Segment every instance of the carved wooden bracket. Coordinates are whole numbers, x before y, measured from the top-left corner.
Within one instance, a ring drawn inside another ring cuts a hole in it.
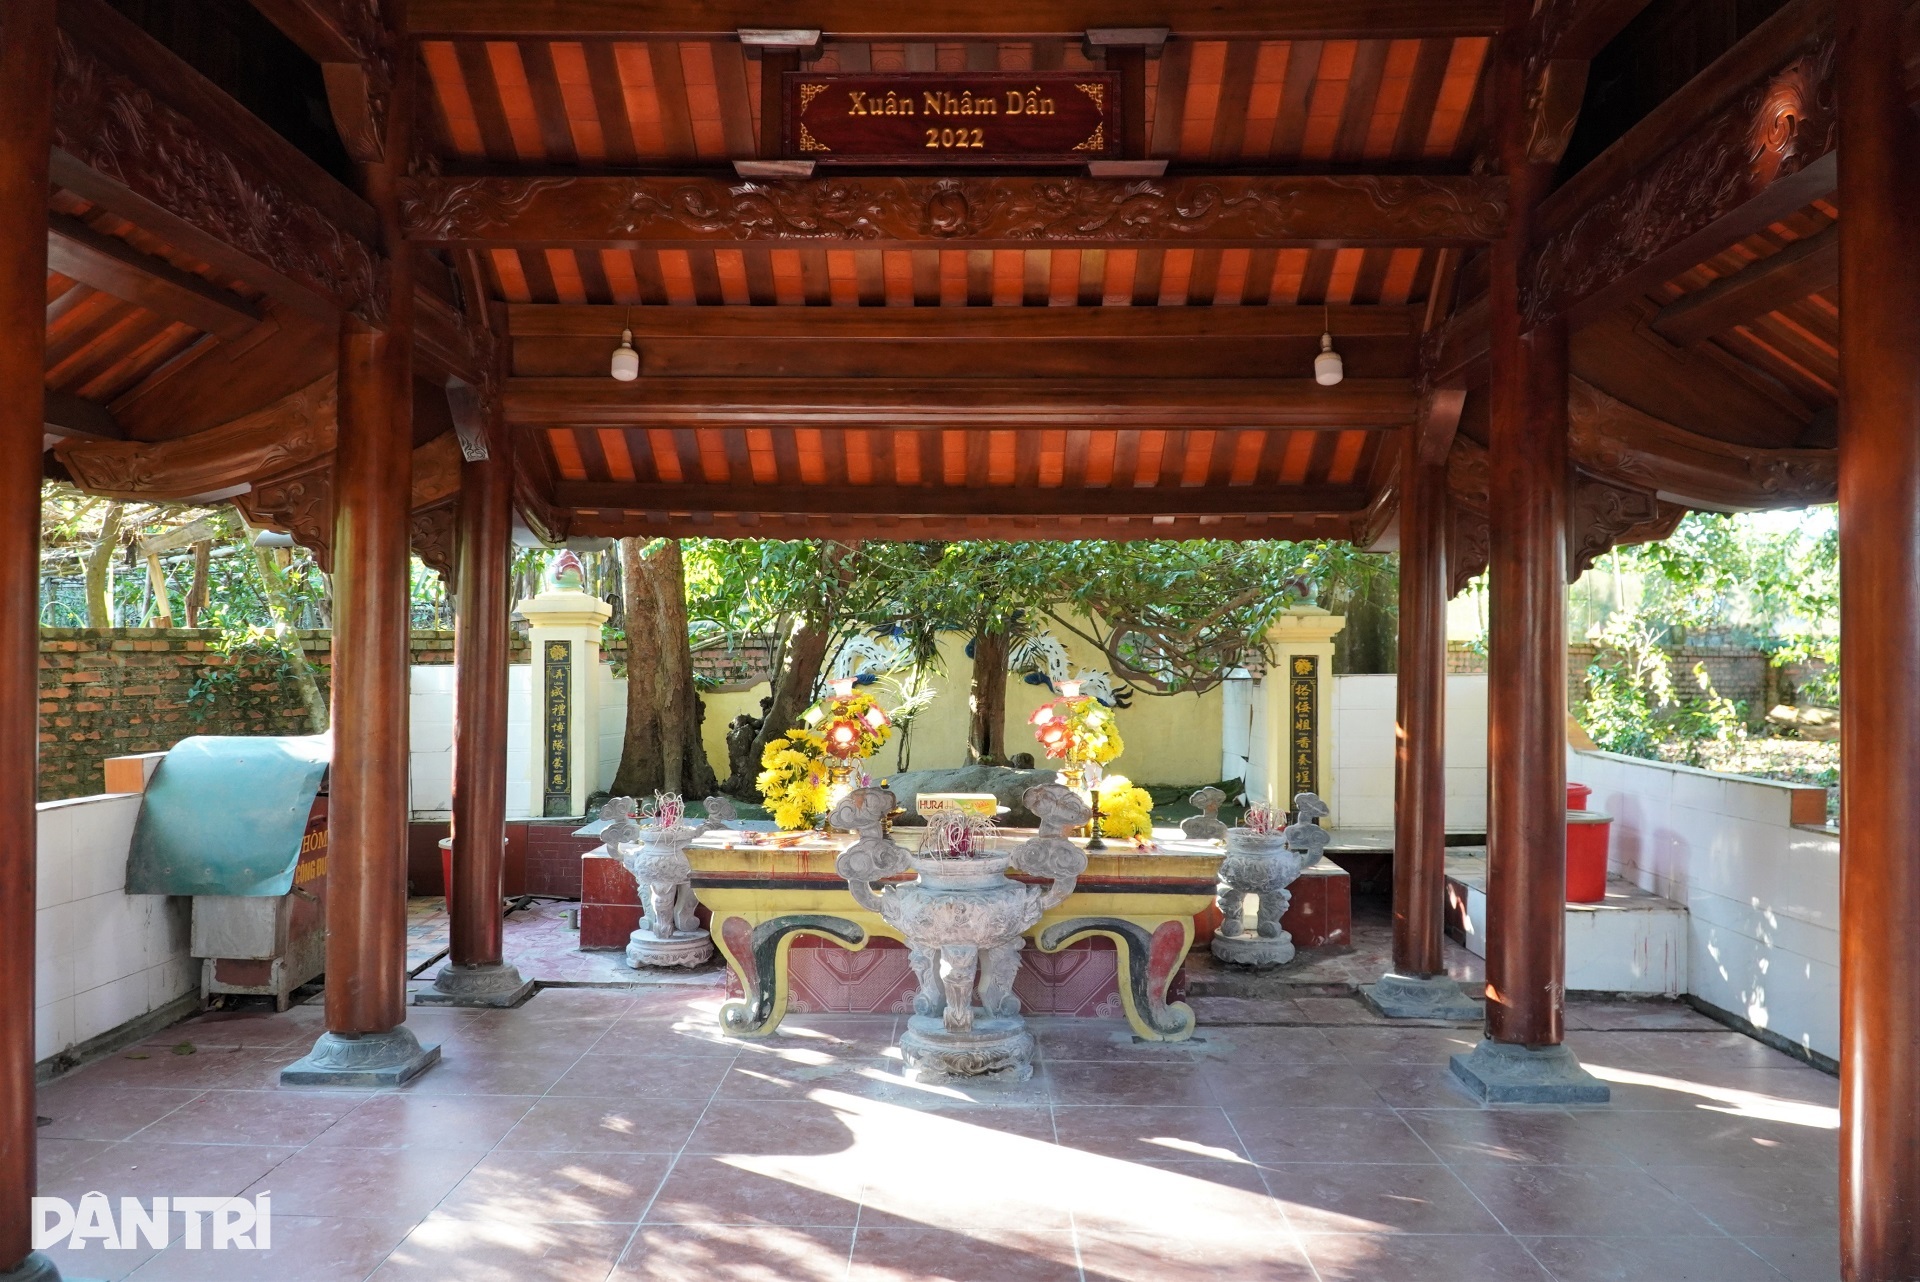
[[[1612,548],[1664,539],[1671,534],[1688,509],[1678,504],[1664,501],[1649,492],[1601,480],[1576,467],[1569,497],[1568,580],[1576,579]]]
[[[1038,247],[1166,242],[1181,245],[1265,245],[1335,239],[1348,244],[1446,244],[1490,241],[1504,234],[1507,218],[1506,181],[1495,176],[1354,176],[1194,177],[1159,180],[1003,177],[879,177],[760,182],[668,177],[412,178],[401,185],[406,236],[424,242],[602,245],[764,242]]]
[[[312,201],[262,157],[280,150],[257,139],[223,137],[158,97],[115,62],[105,60],[64,25],[59,33],[54,108],[54,181],[77,194],[132,218],[178,247],[196,253],[233,254],[292,287],[290,301],[312,305],[297,294],[319,295],[322,305],[352,311],[375,324],[384,323],[387,307],[384,262],[363,235]],[[109,12],[102,18],[90,9],[80,14],[63,13],[63,19],[95,21],[117,33],[125,20]],[[144,47],[123,53],[127,62],[153,56]],[[197,80],[191,88],[208,96],[219,92]],[[307,163],[289,148],[291,169]],[[134,31],[124,43],[145,41],[144,33]],[[222,98],[236,118],[244,113]]]
[[[458,554],[457,524],[458,496],[429,507],[415,510],[411,517],[411,543],[414,554],[426,565],[438,573],[450,591],[453,587],[457,570]]]
[[[1447,563],[1449,596],[1457,595],[1473,579],[1485,571],[1489,562],[1490,459],[1487,449],[1466,436],[1458,436],[1447,459],[1448,518],[1447,523]]]
[[[1655,493],[1671,501],[1706,509],[1732,510],[1800,507],[1837,500],[1837,451],[1817,449],[1770,449],[1730,444],[1692,433],[1630,407],[1579,379],[1573,379],[1569,396],[1570,456],[1596,477]]]
[[[334,528],[332,485],[332,460],[330,454],[321,464],[256,485],[233,501],[251,524],[284,532],[312,553],[316,562],[324,572],[333,573],[332,547]]]
[[[1830,23],[1807,34],[1768,72],[1695,121],[1655,112],[1615,147],[1624,148],[1642,130],[1660,129],[1670,144],[1637,169],[1623,175],[1601,172],[1606,156],[1569,182],[1546,206],[1548,230],[1521,278],[1522,307],[1531,325],[1571,312],[1579,319],[1645,290],[1736,240],[1831,190],[1837,129],[1833,35]]]

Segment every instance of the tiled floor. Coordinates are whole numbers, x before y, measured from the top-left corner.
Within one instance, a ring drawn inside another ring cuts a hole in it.
[[[41,1192],[66,1197],[273,1193],[271,1251],[55,1251],[67,1277],[212,1282],[444,1282],[724,1282],[1122,1280],[1506,1280],[1830,1279],[1835,1276],[1836,1081],[1678,1006],[1576,1004],[1569,1042],[1616,1090],[1608,1109],[1484,1112],[1447,1084],[1445,1055],[1471,1043],[1471,1029],[1381,1027],[1347,996],[1273,1002],[1268,1023],[1207,1024],[1189,1045],[1137,1045],[1121,1023],[1035,1020],[1042,1062],[1031,1083],[956,1089],[917,1087],[900,1077],[892,1016],[796,1018],[767,1042],[728,1042],[715,1033],[716,989],[547,989],[513,1012],[414,1011],[411,1025],[443,1043],[445,1062],[406,1089],[374,1094],[275,1090],[274,1072],[311,1043],[321,1011],[203,1017],[44,1088]]]

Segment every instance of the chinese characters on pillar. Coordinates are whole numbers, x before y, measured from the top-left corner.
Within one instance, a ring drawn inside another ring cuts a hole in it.
[[[1290,677],[1289,709],[1290,779],[1289,795],[1319,791],[1317,768],[1318,676],[1318,656],[1294,655],[1289,659]]]
[[[572,814],[572,778],[571,743],[572,721],[571,681],[572,671],[571,640],[553,640],[545,643],[543,655],[543,714],[545,734],[543,815],[548,816],[566,816]]]

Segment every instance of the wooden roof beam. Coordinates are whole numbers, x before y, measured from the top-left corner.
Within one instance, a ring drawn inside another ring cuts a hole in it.
[[[126,433],[107,407],[64,391],[47,389],[43,414],[45,436],[48,440],[61,439],[118,441],[125,439]]]
[[[1408,337],[1414,332],[1423,309],[1409,306],[1118,307],[974,308],[807,308],[740,305],[687,307],[551,304],[511,304],[508,309],[513,338],[554,337],[608,339],[630,324],[636,341],[694,339],[875,341],[1012,339],[1026,341],[1120,339],[1149,340],[1318,337],[1329,323],[1336,337]]]
[[[1346,539],[1352,537],[1357,518],[1345,515],[1278,515],[1267,517],[1041,517],[989,516],[922,518],[737,514],[676,514],[566,514],[564,537],[688,537],[912,541],[993,540],[1177,540],[1194,539],[1271,540]]]
[[[520,427],[815,427],[841,429],[1078,428],[1115,430],[1147,427],[1336,430],[1399,428],[1411,422],[1416,411],[1412,385],[1403,379],[1350,379],[1331,389],[1306,378],[1033,380],[877,378],[643,378],[627,385],[601,378],[521,378],[508,380],[504,403],[507,422]]]
[[[262,319],[260,311],[244,299],[159,258],[141,252],[123,239],[97,231],[79,219],[59,213],[49,214],[49,268],[104,293],[136,305],[165,318],[226,339],[239,339]]]
[[[1783,250],[1666,305],[1651,321],[1652,330],[1679,346],[1690,346],[1775,310],[1836,286],[1839,279],[1839,229],[1837,223],[1810,237],[1792,243]]]
[[[252,0],[254,7],[321,66],[331,113],[337,130],[351,157],[362,163],[379,163],[384,157],[383,123],[393,80],[390,38],[381,21],[379,5],[357,0]]]
[[[413,36],[499,39],[520,36],[729,38],[742,28],[822,28],[831,40],[863,40],[887,38],[1076,36],[1093,27],[1171,27],[1177,39],[1248,38],[1295,39],[1432,37],[1490,35],[1501,30],[1504,8],[1502,0],[1212,0],[1201,6],[1158,0],[930,0],[909,6],[886,0],[658,0],[642,6],[627,0],[410,0],[407,23]]]
[[[758,485],[695,485],[613,482],[563,482],[556,487],[555,503],[578,511],[679,514],[738,514],[885,517],[908,519],[975,516],[1181,517],[1355,514],[1365,509],[1370,497],[1364,486],[1175,487],[1088,489],[1013,487]]]
[[[1548,198],[1541,208],[1543,234],[1521,277],[1522,306],[1531,325],[1565,314],[1576,329],[1833,190],[1837,173],[1832,11],[1823,0],[1793,0],[1637,124]]]
[[[1503,177],[1392,174],[1180,177],[1161,180],[1030,176],[844,177],[768,182],[699,177],[420,177],[400,184],[407,238],[424,243],[628,248],[763,244],[818,248],[876,248],[889,245],[975,249],[1128,246],[1251,248],[1291,245],[1404,246],[1472,244],[1505,235],[1508,185]]]

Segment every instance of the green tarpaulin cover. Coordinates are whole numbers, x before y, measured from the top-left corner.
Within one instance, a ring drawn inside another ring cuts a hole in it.
[[[146,787],[129,854],[126,889],[130,893],[181,895],[275,896],[289,893],[311,808],[330,762],[331,736],[193,736],[169,750]]]

